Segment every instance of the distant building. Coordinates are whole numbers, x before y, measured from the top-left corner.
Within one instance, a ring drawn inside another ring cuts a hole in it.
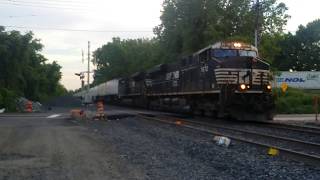
[[[302,89],[320,89],[320,71],[309,71],[289,72],[285,71],[280,73],[280,75],[275,77],[275,83],[274,83],[276,87],[280,87],[282,83],[286,83],[290,87]]]

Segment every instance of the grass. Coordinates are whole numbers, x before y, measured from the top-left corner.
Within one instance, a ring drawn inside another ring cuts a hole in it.
[[[274,94],[276,102],[275,101],[276,107],[276,112],[282,114],[310,114],[315,113],[314,104],[314,97],[317,96],[320,98],[319,93],[320,95],[319,91],[315,90],[311,91],[305,91],[298,89],[290,88],[284,93],[279,89],[274,89]],[[320,112],[320,104],[318,107],[318,112]]]

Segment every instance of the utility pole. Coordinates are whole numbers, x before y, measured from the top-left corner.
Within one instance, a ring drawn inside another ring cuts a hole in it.
[[[88,62],[87,77],[87,90],[89,93],[90,85],[90,41],[88,41]]]
[[[256,13],[255,28],[255,47],[258,48],[259,41],[260,37],[260,0],[256,0],[255,9]]]
[[[82,48],[82,63],[84,63],[84,52]]]

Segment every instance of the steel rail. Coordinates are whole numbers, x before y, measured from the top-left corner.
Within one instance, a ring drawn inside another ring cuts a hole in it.
[[[284,129],[294,131],[305,133],[313,134],[318,135],[320,135],[320,128],[307,126],[294,125],[292,124],[279,123],[266,122],[262,124],[265,124],[270,127],[280,129]]]
[[[272,147],[277,149],[280,151],[280,155],[283,155],[290,158],[298,161],[302,161],[308,164],[319,166],[320,166],[320,156],[312,154],[301,152],[294,150],[277,146],[267,143],[263,143],[256,141],[251,140],[241,137],[235,136],[237,135],[232,135],[229,133],[223,133],[212,130],[205,129],[201,127],[198,127],[193,126],[192,124],[198,124],[198,126],[199,126],[199,122],[195,122],[195,123],[188,121],[190,120],[177,119],[174,121],[170,120],[166,120],[159,118],[155,117],[151,117],[144,115],[137,115],[137,117],[140,117],[144,119],[156,121],[173,125],[177,125],[176,121],[186,122],[187,123],[182,123],[177,126],[188,128],[193,130],[197,130],[204,133],[212,135],[225,136],[237,141],[255,145],[261,147],[265,148],[269,148]],[[188,123],[190,124],[185,124]]]
[[[286,137],[282,137],[273,135],[265,134],[259,132],[247,130],[243,130],[236,128],[226,127],[224,126],[207,123],[183,119],[183,121],[209,127],[212,128],[216,128],[223,129],[235,132],[238,132],[250,135],[259,136],[263,138],[270,138],[274,140],[279,140],[283,142],[288,141],[286,142],[294,143],[295,145],[303,147],[309,150],[312,149],[316,152],[319,152],[319,156],[320,154],[320,145],[319,143],[309,142],[304,141]]]

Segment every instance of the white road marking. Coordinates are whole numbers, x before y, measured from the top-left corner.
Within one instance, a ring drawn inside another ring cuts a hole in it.
[[[60,114],[54,114],[47,117],[48,118],[56,118],[62,115]]]

